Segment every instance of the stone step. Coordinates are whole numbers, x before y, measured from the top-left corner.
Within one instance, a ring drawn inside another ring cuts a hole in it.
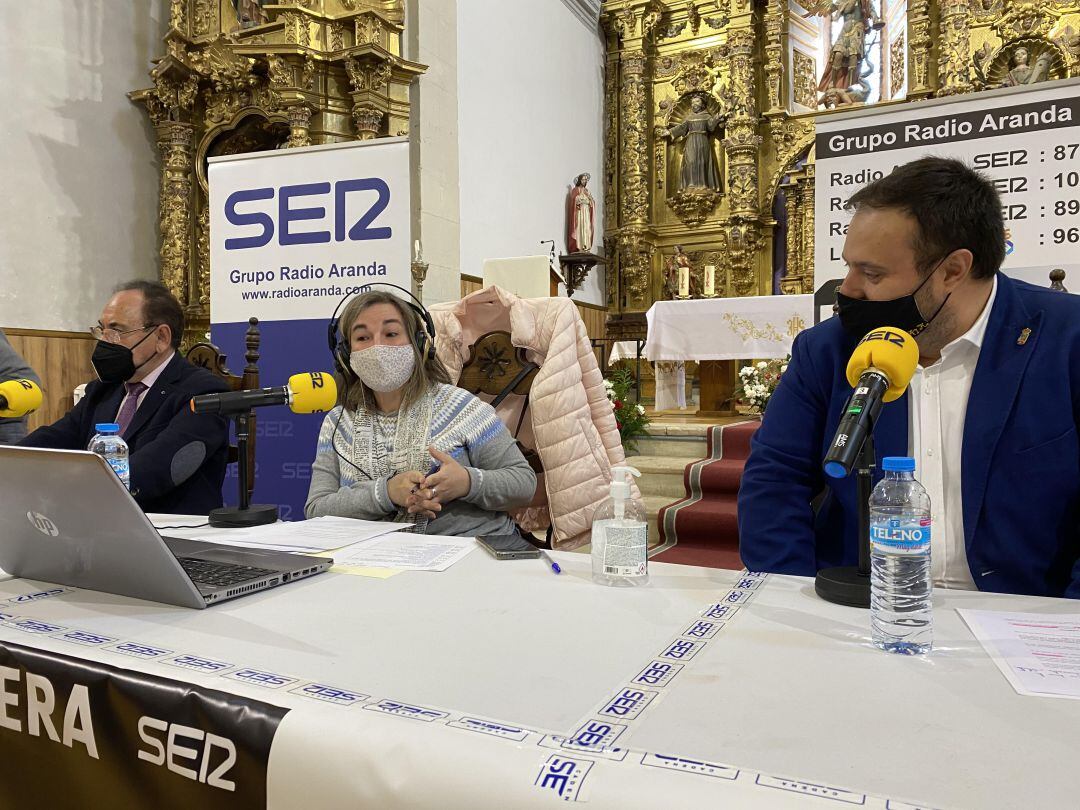
[[[683,474],[686,467],[693,459],[684,457],[652,455],[638,455],[629,457],[628,462],[642,473],[637,482],[642,494],[646,496],[663,496],[673,500],[684,496]]]
[[[655,436],[650,435],[637,440],[636,454],[642,456],[651,455],[683,458],[689,460],[702,458],[706,455],[707,443],[704,436],[667,436],[663,435]]]

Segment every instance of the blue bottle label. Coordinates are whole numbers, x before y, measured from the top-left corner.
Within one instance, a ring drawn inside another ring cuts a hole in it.
[[[870,527],[870,540],[872,549],[888,554],[921,554],[929,551],[931,540],[931,518],[925,517],[914,521],[895,518],[873,522]]]
[[[113,457],[107,459],[111,467],[118,476],[124,479],[129,475],[129,463],[127,458],[117,458]]]

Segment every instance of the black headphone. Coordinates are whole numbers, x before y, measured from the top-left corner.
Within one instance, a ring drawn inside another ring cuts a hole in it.
[[[366,285],[360,294],[367,293],[373,286],[387,286],[403,292],[416,303],[405,300],[400,302],[413,310],[423,324],[423,328],[416,331],[414,335],[414,342],[422,362],[427,362],[436,356],[435,341],[435,327],[430,314],[421,301],[408,290],[398,285],[381,282]],[[348,293],[341,299],[333,312],[327,328],[328,345],[336,367],[343,376],[347,377],[353,374],[349,360],[351,352],[347,340],[339,331],[340,320],[339,313],[347,301],[358,293]]]

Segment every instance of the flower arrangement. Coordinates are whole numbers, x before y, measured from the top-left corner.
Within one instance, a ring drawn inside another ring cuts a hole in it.
[[[784,358],[765,361],[760,361],[753,365],[744,366],[739,372],[739,383],[734,395],[749,407],[751,413],[763,413],[783,374],[788,370],[790,355]]]
[[[627,452],[636,451],[636,439],[645,433],[650,420],[645,414],[645,409],[642,405],[629,402],[629,394],[634,385],[633,374],[627,369],[617,369],[604,382],[607,396],[612,405],[622,444]]]

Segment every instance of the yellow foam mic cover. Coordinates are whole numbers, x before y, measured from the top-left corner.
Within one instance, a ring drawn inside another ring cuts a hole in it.
[[[331,374],[324,372],[306,372],[293,375],[288,379],[288,387],[291,393],[290,408],[294,413],[314,413],[327,411],[335,406],[337,397],[337,389],[335,380]]]
[[[888,378],[890,386],[884,396],[884,401],[891,402],[903,395],[915,371],[919,358],[916,340],[906,331],[891,327],[882,327],[867,334],[860,342],[850,357],[846,372],[847,378],[852,387],[856,386],[862,374],[871,367],[881,372]]]
[[[42,403],[43,395],[39,386],[31,380],[25,379],[15,379],[0,383],[0,398],[6,401],[6,407],[0,409],[0,417],[20,417],[36,410]]]

